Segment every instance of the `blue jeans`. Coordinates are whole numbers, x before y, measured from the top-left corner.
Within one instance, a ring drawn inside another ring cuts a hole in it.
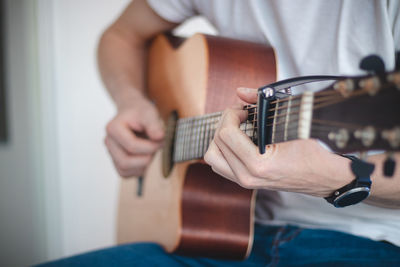
[[[47,263],[41,266],[141,266],[248,266],[375,266],[383,266],[387,267],[394,266],[400,266],[400,248],[386,242],[380,242],[335,231],[304,229],[293,226],[266,226],[256,225],[253,249],[250,256],[245,261],[228,261],[205,258],[193,258],[172,254],[167,254],[160,246],[150,243],[143,243],[123,245],[79,255]]]

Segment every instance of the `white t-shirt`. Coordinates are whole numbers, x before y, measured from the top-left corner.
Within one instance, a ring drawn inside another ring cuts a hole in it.
[[[363,73],[358,66],[361,59],[367,55],[376,54],[382,57],[388,70],[394,69],[395,51],[400,49],[400,1],[366,0],[323,1],[319,0],[192,0],[148,0],[149,4],[157,14],[169,21],[178,23],[196,15],[203,15],[212,23],[222,36],[268,44],[275,48],[278,60],[278,79],[307,75],[355,75]],[[400,210],[387,209],[361,204],[340,209],[334,207],[323,199],[302,194],[282,192],[278,193],[260,190],[256,210],[256,221],[265,224],[290,224],[313,228],[331,229],[366,237],[376,240],[386,240],[400,246]],[[301,93],[304,88],[294,88],[293,93]]]

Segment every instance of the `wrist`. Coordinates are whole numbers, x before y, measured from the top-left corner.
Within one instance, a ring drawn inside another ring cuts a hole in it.
[[[135,89],[131,88],[133,89],[127,89],[114,96],[114,100],[118,110],[119,111],[136,106],[138,102],[148,101],[147,97],[146,97],[142,91]]]
[[[327,160],[327,164],[322,165],[325,176],[326,184],[325,182],[326,187],[324,193],[320,195],[325,197],[329,196],[336,190],[350,183],[354,180],[354,176],[351,170],[351,160],[347,158],[340,156],[336,154],[330,154]]]
[[[340,155],[351,160],[351,170],[353,174],[354,180],[350,183],[334,191],[330,196],[325,198],[328,202],[332,204],[338,208],[356,204],[366,199],[369,195],[372,182],[370,177],[374,169],[374,165],[361,160],[354,156]]]

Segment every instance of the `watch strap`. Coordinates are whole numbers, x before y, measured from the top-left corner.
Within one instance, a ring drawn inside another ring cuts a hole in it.
[[[332,204],[336,207],[342,207],[358,203],[365,199],[369,194],[370,189],[372,182],[370,178],[375,166],[372,164],[361,160],[354,156],[348,155],[344,155],[338,154],[344,157],[348,158],[352,161],[351,164],[351,169],[354,175],[355,175],[355,179],[350,183],[342,187],[337,190],[330,196],[325,198],[328,202]],[[343,201],[344,197],[350,198],[348,201]]]

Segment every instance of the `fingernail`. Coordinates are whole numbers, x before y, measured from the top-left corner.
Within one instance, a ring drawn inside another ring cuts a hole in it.
[[[239,87],[238,90],[239,91],[245,93],[250,92],[254,89],[250,88],[244,87]]]

